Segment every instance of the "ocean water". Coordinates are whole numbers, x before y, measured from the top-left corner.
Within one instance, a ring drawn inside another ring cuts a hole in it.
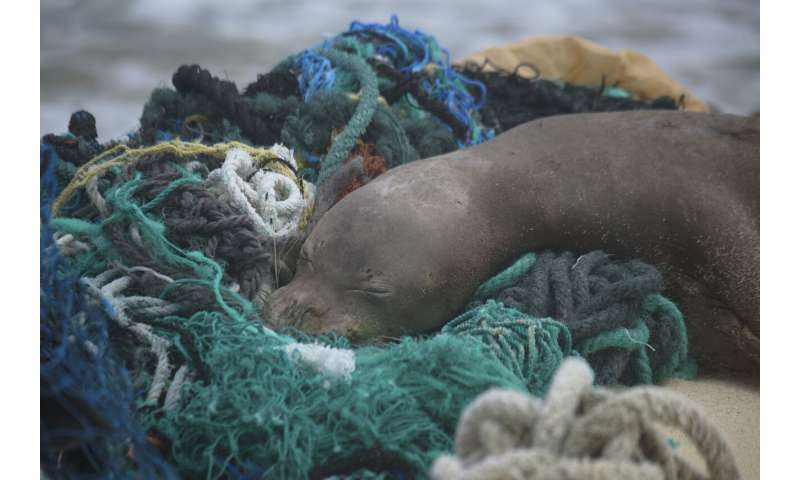
[[[432,4],[426,1],[352,0],[309,1],[305,0],[41,0],[41,77],[40,132],[65,132],[70,113],[78,109],[90,110],[96,117],[101,141],[119,137],[136,127],[144,103],[153,87],[170,85],[171,76],[180,64],[198,63],[216,75],[235,81],[241,88],[287,56],[347,29],[351,20],[387,23],[392,12],[398,15],[402,26],[431,33],[455,60],[481,49],[535,35],[558,34],[578,35],[614,49],[632,48],[643,52],[696,95],[724,113],[750,114],[760,109],[759,0],[576,0],[488,2],[484,0],[452,0]]]

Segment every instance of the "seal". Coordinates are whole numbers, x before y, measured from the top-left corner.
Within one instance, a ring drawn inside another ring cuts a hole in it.
[[[693,354],[702,369],[757,373],[759,366],[759,119],[703,113],[649,111],[581,114],[545,118],[521,125],[481,145],[397,167],[343,198],[321,218],[300,249],[296,275],[290,283],[274,292],[263,313],[271,326],[293,326],[311,333],[334,331],[360,343],[374,337],[390,337],[434,331],[456,315],[479,285],[525,252],[548,249],[582,252],[599,249],[628,258],[639,258],[658,267],[664,276],[666,292],[685,313]]]

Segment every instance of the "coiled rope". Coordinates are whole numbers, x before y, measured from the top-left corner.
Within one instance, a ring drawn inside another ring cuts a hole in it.
[[[730,450],[718,430],[708,422],[701,411],[679,395],[659,387],[637,387],[617,392],[604,389],[592,389],[593,377],[591,369],[584,361],[574,358],[563,361],[544,400],[514,391],[493,389],[481,395],[467,407],[460,418],[455,437],[455,456],[441,456],[433,464],[430,474],[434,480],[569,479],[626,480],[736,480],[741,478]],[[675,453],[668,445],[666,439],[656,428],[656,423],[673,426],[685,431],[705,460],[709,475],[705,476]]]

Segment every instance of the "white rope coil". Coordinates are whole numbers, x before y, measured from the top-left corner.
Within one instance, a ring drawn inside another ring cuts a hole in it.
[[[457,479],[461,480],[526,479],[554,480],[558,479],[635,480],[692,480],[696,479],[733,480],[741,478],[729,448],[716,428],[708,422],[699,410],[679,395],[659,387],[637,387],[617,392],[605,389],[592,389],[593,374],[585,361],[575,358],[564,360],[556,375],[544,401],[519,392],[492,389],[477,398],[462,414],[456,433],[456,456],[440,456],[434,463],[430,473],[434,480]],[[655,427],[657,423],[681,428],[693,442],[706,462],[708,477],[687,463],[669,447],[665,438]]]
[[[260,168],[247,152],[237,148],[229,151],[222,166],[210,173],[207,180],[211,189],[236,208],[247,215],[260,230],[272,238],[279,238],[296,234],[299,229],[301,220],[308,204],[313,204],[313,184],[303,183],[304,189],[311,189],[310,202],[305,197],[294,180],[280,173]],[[292,165],[296,165],[291,150],[279,145],[271,148],[275,154]]]

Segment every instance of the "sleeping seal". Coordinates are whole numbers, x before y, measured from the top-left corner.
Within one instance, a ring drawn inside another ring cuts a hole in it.
[[[668,295],[681,307],[688,322],[691,349],[701,368],[756,373],[759,365],[759,120],[728,115],[678,112],[618,112],[550,117],[519,126],[480,146],[399,166],[345,197],[322,217],[301,248],[296,275],[290,284],[276,291],[263,314],[273,326],[291,325],[309,332],[335,331],[356,340],[434,331],[457,314],[477,287],[524,252],[548,249],[582,252],[599,249],[628,258],[639,258],[658,267],[664,276]]]

